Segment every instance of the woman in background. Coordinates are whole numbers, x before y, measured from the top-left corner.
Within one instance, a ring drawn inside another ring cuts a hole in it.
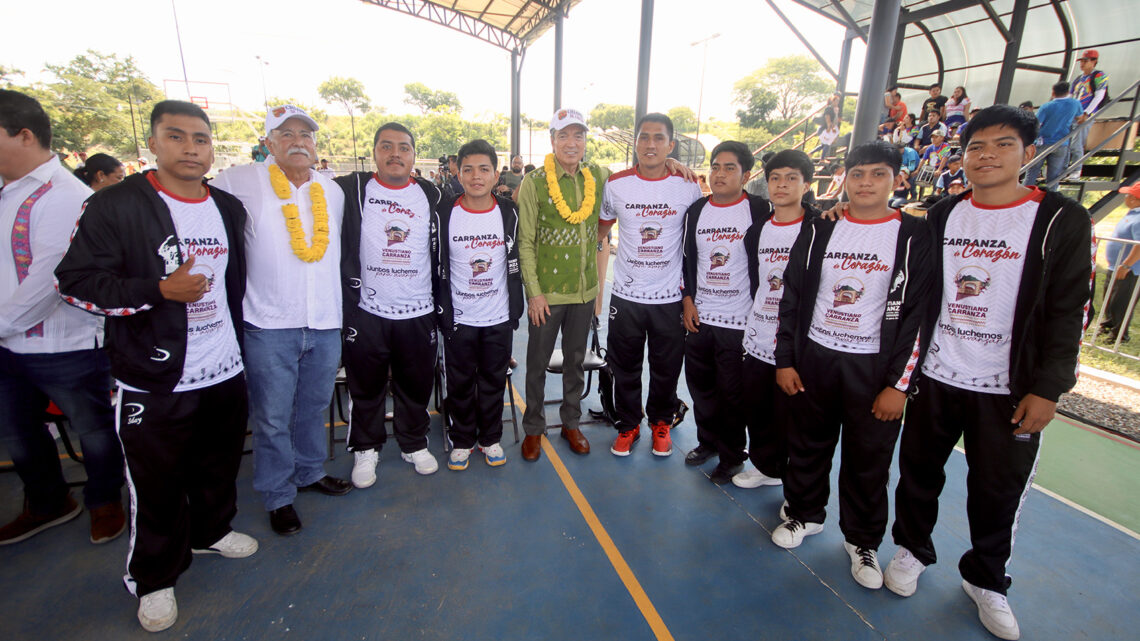
[[[125,177],[125,171],[121,162],[108,154],[98,153],[88,157],[86,163],[74,171],[75,176],[96,191],[121,182]]]

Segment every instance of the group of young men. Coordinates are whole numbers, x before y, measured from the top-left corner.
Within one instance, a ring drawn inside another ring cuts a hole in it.
[[[710,479],[747,488],[783,484],[786,499],[772,541],[790,548],[823,529],[832,455],[841,438],[840,523],[859,584],[913,595],[919,574],[936,559],[931,539],[947,458],[961,434],[966,440],[972,549],[961,560],[964,584],[987,628],[1002,638],[1017,638],[1017,624],[1004,597],[1010,582],[1005,572],[1020,506],[1034,470],[1041,434],[1060,394],[1072,386],[1089,289],[1091,230],[1087,213],[1071,200],[1018,184],[1018,169],[1032,156],[1037,122],[1019,110],[999,105],[980,112],[962,134],[964,171],[974,190],[937,204],[924,222],[887,207],[902,161],[896,149],[881,141],[858,146],[846,157],[846,210],[822,215],[809,204],[814,165],[802,151],[780,151],[763,166],[769,198],[745,193],[754,157],[742,143],[724,142],[712,150],[708,197],[675,159],[672,121],[651,113],[636,124],[636,167],[614,174],[584,160],[588,129],[580,112],[563,108],[551,120],[552,155],[519,183],[518,204],[491,192],[500,179],[495,149],[480,139],[463,145],[455,161],[463,195],[445,198],[432,182],[414,178],[415,136],[398,122],[381,125],[374,138],[375,170],[329,179],[314,169],[316,121],[289,104],[266,114],[267,162],[228,170],[208,185],[204,180],[213,158],[208,116],[193,104],[165,100],[152,112],[150,145],[158,167],[90,197],[83,212],[54,208],[78,226],[54,272],[58,297],[77,308],[106,316],[106,353],[119,388],[114,418],[132,497],[126,586],[140,598],[138,618],[146,630],[167,629],[178,616],[172,587],[196,552],[241,558],[256,552],[257,541],[229,528],[236,509],[234,487],[248,415],[254,434],[254,481],[276,532],[289,535],[302,527],[293,505],[298,489],[338,495],[375,484],[378,453],[385,443],[384,404],[390,384],[395,401],[394,431],[403,459],[424,475],[439,469],[428,447],[429,401],[440,340],[450,420],[448,468],[463,471],[477,449],[492,468],[504,464],[501,413],[513,333],[526,307],[529,328],[523,459],[538,460],[542,447],[545,371],[560,332],[564,361],[561,435],[575,454],[589,453],[589,443],[578,427],[586,340],[600,286],[598,254],[615,223],[619,234],[606,345],[615,383],[616,427],[611,453],[629,456],[646,420],[653,456],[669,456],[682,365],[694,404],[698,444],[684,459],[691,466],[718,458]],[[323,418],[342,357],[352,402],[348,447],[355,454],[351,483],[324,474]],[[20,109],[0,109],[5,144],[27,150],[34,171],[49,172],[50,125],[35,100],[16,94]],[[29,535],[79,514],[76,504],[27,476]],[[875,556],[888,522],[887,478],[906,400],[911,402],[902,439],[894,537],[900,548],[883,576]],[[5,403],[13,409],[43,398],[11,394],[18,369],[4,365]],[[642,404],[644,346],[649,348],[649,398]],[[21,185],[17,169],[1,166],[6,185]],[[0,356],[24,367],[7,338]]]

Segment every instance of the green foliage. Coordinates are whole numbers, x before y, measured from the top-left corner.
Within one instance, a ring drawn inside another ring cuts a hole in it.
[[[738,112],[742,125],[766,121],[768,113],[773,112],[782,120],[794,120],[803,115],[809,107],[825,99],[833,91],[833,83],[821,74],[821,68],[817,61],[805,55],[794,55],[770,59],[764,66],[738,81],[734,86],[734,100],[743,107],[744,117]],[[771,97],[775,97],[774,105],[766,111],[762,108],[766,106]]]
[[[696,128],[696,115],[691,108],[684,106],[676,107],[669,110],[666,115],[673,121],[675,134],[694,132]]]
[[[457,93],[431,89],[422,83],[416,82],[404,85],[405,96],[404,103],[417,107],[424,114],[438,110],[449,110],[459,113],[462,109]]]
[[[616,163],[623,163],[628,164],[632,162],[632,149],[628,154],[625,148],[598,136],[590,136],[587,140],[586,158],[590,161],[604,167]]]
[[[332,77],[318,86],[318,92],[325,101],[332,103],[340,103],[351,117],[358,111],[364,112],[369,109],[369,99],[365,93],[364,85],[358,80],[351,78]]]
[[[3,84],[6,88],[12,86],[13,78],[15,76],[24,75],[21,70],[3,65],[0,65],[0,84]]]
[[[605,130],[612,128],[632,130],[635,123],[635,111],[632,106],[600,103],[589,112],[588,123],[591,127]]]

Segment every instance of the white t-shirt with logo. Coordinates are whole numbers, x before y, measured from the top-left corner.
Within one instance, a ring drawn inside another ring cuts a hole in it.
[[[465,208],[462,196],[452,210],[449,225],[450,284],[455,323],[476,327],[492,326],[509,320],[509,297],[507,289],[507,279],[505,239],[501,212],[496,202],[489,210],[473,211]]]
[[[614,266],[612,294],[621,298],[639,303],[660,304],[679,301],[682,297],[681,276],[685,211],[702,196],[699,187],[677,175],[667,175],[659,180],[642,177],[635,168],[613,174],[605,185],[600,216],[602,221],[618,221],[618,250]]]
[[[752,302],[743,238],[751,224],[751,209],[745,193],[738,201],[727,205],[718,205],[710,199],[703,207],[695,230],[696,258],[696,295],[694,299],[701,323],[733,329],[744,329]]]
[[[990,208],[975,203],[972,198],[960,201],[948,215],[942,247],[943,267],[941,310],[923,368],[924,374],[944,383],[972,391],[1000,394],[1008,394],[1011,343],[1014,313],[1030,234],[1043,193],[1036,189],[1026,198],[1007,206]]]
[[[760,282],[747,320],[743,345],[745,352],[757,359],[775,365],[774,352],[779,321],[779,307],[784,289],[783,275],[790,256],[790,251],[800,231],[803,220],[802,216],[794,220],[782,223],[770,218],[761,229],[758,242],[758,275]]]
[[[191,201],[174,196],[163,190],[159,190],[159,195],[169,208],[177,234],[183,263],[193,256],[195,261],[189,273],[205,275],[208,285],[207,290],[200,300],[186,304],[188,326],[186,352],[182,375],[173,392],[181,392],[205,388],[227,380],[243,371],[241,355],[227,301],[225,275],[229,251],[227,235],[221,215],[214,201],[207,195],[203,200]],[[174,239],[168,239],[172,249]],[[168,260],[167,270],[173,266]]]
[[[860,354],[877,353],[880,349],[881,329],[895,257],[898,236],[901,225],[901,215],[896,211],[889,216],[872,221],[858,220],[848,215],[836,223],[822,261],[819,287],[807,337],[823,346],[838,351]]]
[[[430,210],[426,195],[416,182],[410,180],[402,188],[384,184],[375,176],[366,183],[360,246],[361,274],[360,308],[380,317],[393,320],[414,318],[433,312],[430,258]]]

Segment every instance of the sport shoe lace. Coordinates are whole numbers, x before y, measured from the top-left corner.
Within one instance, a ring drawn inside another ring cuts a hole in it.
[[[800,529],[805,529],[805,526],[803,522],[796,519],[789,519],[783,523],[782,527],[793,533]]]
[[[653,426],[653,433],[654,437],[659,438],[666,438],[669,434],[670,428],[668,424],[662,423],[658,423]]]
[[[868,567],[876,567],[876,554],[874,550],[863,547],[856,547],[856,553],[860,559],[860,565]]]

